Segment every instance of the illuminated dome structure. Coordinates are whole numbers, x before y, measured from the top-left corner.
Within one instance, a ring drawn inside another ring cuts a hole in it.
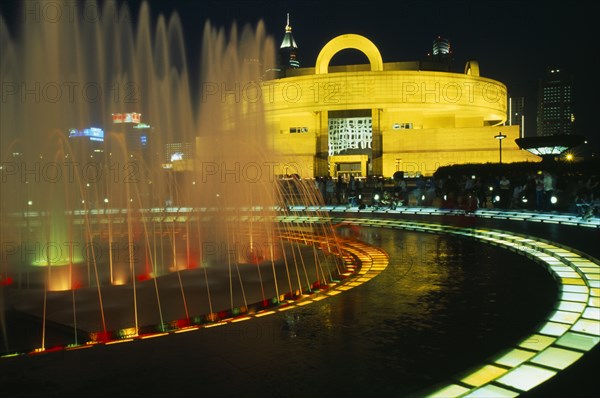
[[[507,113],[507,89],[503,83],[480,76],[479,65],[477,61],[468,61],[463,73],[424,70],[421,62],[384,62],[378,48],[366,37],[354,34],[344,34],[329,41],[321,50],[314,66],[286,70],[285,77],[263,81],[262,93],[270,145],[279,158],[274,160],[288,165],[303,177],[349,175],[361,176],[374,175],[392,176],[395,172],[402,171],[406,174],[432,175],[438,167],[451,164],[498,162],[498,144],[495,137],[502,125],[502,133],[507,135],[502,154],[504,162],[539,161],[538,157],[519,148],[514,141],[519,135],[519,125],[503,126]],[[358,50],[366,55],[369,63],[357,65],[330,66],[330,61],[337,53],[347,49]]]
[[[585,142],[585,137],[578,135],[553,135],[551,136],[540,136],[519,138],[515,140],[517,144],[521,148],[528,151],[533,154],[542,157],[542,159],[551,159],[561,155],[565,152]]]

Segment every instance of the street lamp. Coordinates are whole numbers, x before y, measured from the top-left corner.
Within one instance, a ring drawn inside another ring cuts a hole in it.
[[[501,165],[502,161],[502,140],[507,137],[507,136],[503,134],[501,132],[494,137],[499,140],[499,162]]]

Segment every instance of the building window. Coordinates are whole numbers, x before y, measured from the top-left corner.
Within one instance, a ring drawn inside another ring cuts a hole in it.
[[[408,129],[412,129],[413,127],[413,123],[394,123],[392,127],[395,130]]]
[[[308,127],[290,127],[289,132],[292,133],[307,133],[308,131]]]

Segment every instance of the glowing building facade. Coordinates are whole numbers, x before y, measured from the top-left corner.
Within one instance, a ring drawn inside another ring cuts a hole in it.
[[[279,156],[278,163],[289,169],[295,167],[299,175],[308,177],[344,174],[392,176],[397,171],[430,175],[440,166],[453,164],[499,162],[498,142],[494,137],[500,132],[507,136],[502,145],[502,158],[505,163],[520,161],[539,161],[538,157],[518,147],[515,142],[519,135],[519,125],[504,126],[507,116],[507,90],[505,84],[480,76],[478,62],[467,62],[463,73],[421,70],[419,62],[402,62],[384,63],[377,47],[365,37],[354,34],[346,34],[333,39],[320,50],[315,66],[288,70],[283,78],[264,81],[264,106],[269,135],[269,143]],[[329,67],[330,61],[335,54],[345,49],[357,49],[367,56],[370,64]]]

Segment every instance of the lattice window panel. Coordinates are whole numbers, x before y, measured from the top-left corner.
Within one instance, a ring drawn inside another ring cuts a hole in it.
[[[357,117],[355,118],[330,118],[328,127],[329,131],[329,156],[339,154],[348,149],[370,149],[372,144],[372,117]]]

